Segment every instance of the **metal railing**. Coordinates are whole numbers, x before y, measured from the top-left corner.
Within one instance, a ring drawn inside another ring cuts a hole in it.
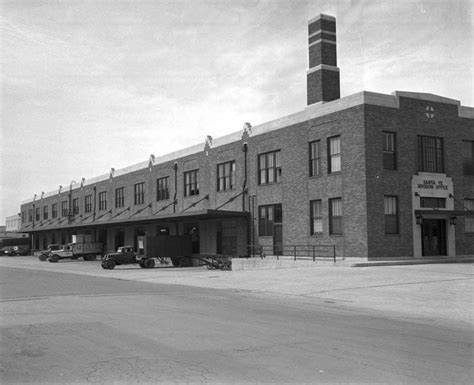
[[[290,257],[295,260],[302,259],[312,259],[314,262],[317,259],[331,259],[336,263],[336,249],[335,245],[248,245],[248,254],[252,257],[258,256],[263,259],[267,256],[274,256],[279,260],[281,256],[286,258]]]

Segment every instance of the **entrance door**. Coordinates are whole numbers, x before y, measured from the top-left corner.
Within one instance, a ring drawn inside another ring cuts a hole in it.
[[[444,256],[447,254],[446,239],[446,220],[442,219],[423,219],[422,230],[422,256]]]

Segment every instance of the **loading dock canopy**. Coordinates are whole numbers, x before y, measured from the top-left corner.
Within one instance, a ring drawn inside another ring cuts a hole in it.
[[[245,218],[249,216],[249,212],[208,209],[199,210],[189,211],[159,215],[152,215],[137,217],[132,217],[112,219],[107,220],[106,216],[95,221],[91,220],[83,223],[49,223],[38,223],[31,229],[29,224],[21,231],[29,233],[50,230],[88,228],[98,226],[114,226],[141,223],[139,224],[162,223],[168,222],[170,223],[183,221],[206,220],[232,218]]]
[[[474,215],[474,211],[464,210],[454,210],[434,209],[418,209],[420,210],[415,210],[415,215],[439,214],[444,215],[455,216]]]

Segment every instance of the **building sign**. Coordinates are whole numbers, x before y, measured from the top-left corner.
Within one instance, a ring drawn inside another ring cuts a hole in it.
[[[444,190],[448,190],[448,187],[443,180],[425,179],[422,182],[417,184],[418,189],[425,189]]]

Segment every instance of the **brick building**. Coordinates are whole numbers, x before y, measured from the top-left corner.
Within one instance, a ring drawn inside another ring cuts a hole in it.
[[[62,187],[23,203],[21,207],[22,225],[20,230],[32,234],[34,249],[44,248],[49,243],[67,243],[76,234],[89,234],[109,251],[123,244],[136,244],[137,234],[192,234],[194,253],[247,255],[246,244],[271,246],[276,254],[288,245],[335,245],[337,257],[367,259],[434,256],[473,255],[474,248],[474,108],[462,106],[459,101],[431,94],[396,91],[390,95],[363,91],[340,99],[339,73],[336,51],[336,23],[333,17],[321,15],[308,23],[309,67],[307,74],[307,107],[302,111],[253,127],[246,123],[242,131],[218,138],[207,137],[204,143],[160,157],[151,156],[147,161],[88,180]]]

